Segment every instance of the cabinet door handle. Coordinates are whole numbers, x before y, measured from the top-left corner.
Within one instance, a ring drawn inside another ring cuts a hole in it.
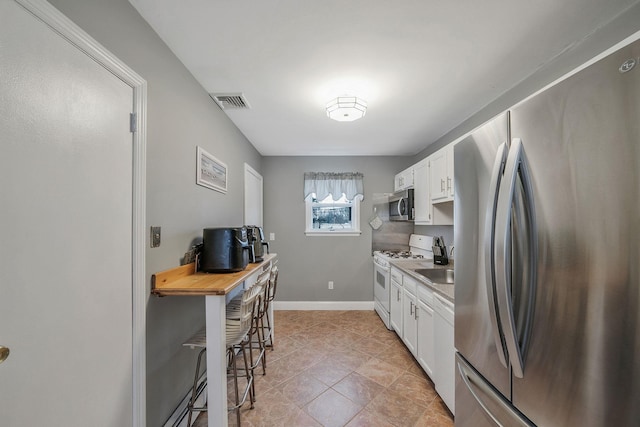
[[[451,186],[452,181],[451,177],[447,177],[447,190],[451,191],[450,190],[452,189],[452,184]]]
[[[413,308],[413,303],[414,302],[410,301],[410,315],[414,315]]]
[[[445,180],[443,179],[441,179],[441,191],[445,191]]]
[[[416,304],[414,311],[414,317],[417,321],[418,317],[418,307]]]
[[[397,301],[400,301],[400,291],[401,290],[397,289]]]

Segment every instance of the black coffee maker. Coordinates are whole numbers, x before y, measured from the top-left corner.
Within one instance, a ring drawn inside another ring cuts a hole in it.
[[[266,246],[266,253],[269,254],[269,243],[265,241],[264,232],[262,228],[257,226],[248,225],[244,227],[246,227],[247,231],[247,236],[249,244],[253,246],[253,256],[251,260],[252,263],[259,262],[263,261],[264,257],[264,249]]]

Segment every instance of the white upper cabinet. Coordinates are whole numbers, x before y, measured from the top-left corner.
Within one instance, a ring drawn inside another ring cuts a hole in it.
[[[413,166],[399,173],[395,176],[394,185],[394,191],[401,191],[409,188],[413,188],[414,184],[414,171]]]
[[[429,176],[430,175],[429,170],[430,168],[428,159],[425,159],[415,165],[414,166],[414,194],[415,224],[418,225],[431,225],[433,222],[433,208],[430,195]]]
[[[454,197],[454,159],[453,144],[449,144],[429,157],[430,163],[430,177],[431,199],[434,203],[453,201]]]
[[[447,151],[447,160],[448,192],[448,199],[452,201],[454,200],[455,193],[454,192],[454,144],[450,144],[446,147]]]
[[[394,186],[394,191],[400,191],[410,188],[414,188],[414,220],[416,225],[453,225],[454,214],[453,210],[454,192],[454,144],[450,144],[435,153],[403,171],[395,175]]]

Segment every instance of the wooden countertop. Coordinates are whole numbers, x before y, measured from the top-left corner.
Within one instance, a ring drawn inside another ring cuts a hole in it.
[[[263,261],[259,263],[250,263],[245,270],[233,273],[208,273],[200,272],[194,273],[195,264],[193,263],[156,273],[152,277],[152,294],[162,296],[226,295],[247,278],[267,264],[275,259],[277,254],[266,254]]]

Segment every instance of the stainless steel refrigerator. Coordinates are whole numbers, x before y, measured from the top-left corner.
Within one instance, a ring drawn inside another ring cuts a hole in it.
[[[456,427],[509,426],[571,427],[640,425],[640,63],[640,42],[632,43],[518,105],[483,126],[455,146],[455,265]]]

